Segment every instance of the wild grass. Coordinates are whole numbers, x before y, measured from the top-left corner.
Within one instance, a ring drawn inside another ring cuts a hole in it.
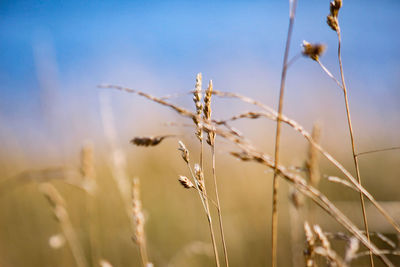
[[[119,144],[111,106],[107,98],[101,98],[101,108],[104,131],[109,147],[108,164],[110,168],[108,175],[114,182],[114,192],[118,199],[113,201],[130,227],[120,236],[112,236],[112,240],[124,239],[124,247],[136,245],[138,250],[134,264],[149,267],[155,265],[164,266],[178,266],[178,262],[184,262],[182,266],[189,266],[189,258],[196,254],[205,255],[207,259],[213,254],[213,262],[199,260],[199,266],[240,266],[235,262],[237,251],[232,252],[234,246],[229,242],[236,237],[225,234],[236,232],[231,230],[227,231],[226,222],[234,219],[231,213],[225,213],[226,200],[234,199],[236,195],[220,196],[229,194],[229,188],[236,186],[228,178],[220,179],[230,173],[217,167],[217,159],[223,161],[229,155],[238,160],[235,164],[251,162],[256,166],[272,171],[271,232],[271,247],[266,246],[267,261],[257,265],[268,266],[281,266],[279,255],[290,258],[289,250],[279,245],[278,240],[287,245],[279,228],[278,216],[284,207],[278,200],[280,194],[279,180],[286,181],[291,187],[289,201],[294,209],[289,209],[291,221],[292,231],[293,248],[304,251],[302,263],[293,260],[293,265],[304,266],[351,266],[363,257],[369,256],[369,265],[381,264],[387,266],[394,266],[399,263],[399,245],[382,233],[369,231],[365,199],[373,206],[395,234],[400,237],[399,217],[394,217],[362,184],[358,157],[364,154],[394,150],[399,147],[385,148],[362,152],[357,149],[351,117],[348,93],[350,89],[346,86],[341,54],[342,40],[339,22],[339,11],[342,6],[342,0],[332,0],[327,20],[328,26],[337,33],[338,45],[337,55],[340,74],[340,81],[320,60],[326,49],[324,44],[303,42],[303,50],[290,60],[290,49],[297,4],[295,0],[290,5],[289,25],[287,35],[280,82],[278,106],[276,110],[255,99],[235,93],[216,90],[211,80],[204,91],[201,73],[197,74],[194,89],[184,94],[193,96],[194,107],[190,109],[173,103],[176,94],[162,97],[157,97],[143,91],[116,85],[100,85],[101,90],[112,89],[138,96],[172,110],[183,119],[189,119],[193,123],[175,122],[169,126],[192,126],[192,132],[134,137],[129,141],[132,145],[152,149],[167,143],[174,143],[186,168],[174,167],[180,184],[195,196],[198,202],[186,210],[179,210],[179,214],[165,213],[165,217],[180,216],[172,229],[161,228],[160,237],[167,232],[186,227],[186,220],[190,213],[204,215],[198,220],[187,220],[199,227],[207,224],[209,240],[188,242],[179,249],[173,248],[174,253],[169,260],[163,262],[156,247],[152,245],[154,227],[147,227],[146,203],[141,196],[164,192],[161,184],[155,181],[152,187],[140,188],[139,178],[130,178],[128,169],[135,166],[135,162],[128,162],[127,157]],[[46,199],[61,231],[57,240],[49,238],[53,251],[64,245],[60,240],[66,240],[75,265],[79,267],[92,266],[127,266],[125,262],[111,260],[98,240],[105,234],[97,225],[102,207],[99,203],[108,192],[101,194],[102,186],[97,174],[92,145],[85,145],[81,152],[80,166],[76,168],[54,168],[32,171],[25,171],[0,185],[0,197],[18,185],[35,182]],[[318,63],[322,70],[337,84],[344,94],[345,109],[355,175],[320,144],[321,126],[315,123],[311,133],[284,113],[284,93],[288,71],[299,58],[299,54]],[[262,118],[276,123],[273,157],[233,126],[233,122],[241,120],[255,121]],[[282,129],[285,124],[308,143],[307,157],[302,166],[285,165],[281,159]],[[324,181],[329,187],[336,185],[360,196],[363,228],[356,224],[349,215],[342,211],[321,185]],[[234,114],[227,118],[217,119],[212,104],[217,97],[228,100],[233,98],[250,105],[253,110]],[[69,213],[74,207],[70,205],[68,209],[61,189],[68,186],[77,194],[84,195],[77,200],[78,204],[84,206],[85,222],[82,227]],[[342,231],[332,232],[320,226],[318,214],[320,209],[341,227]],[[321,160],[325,160],[339,172],[336,176],[323,173]],[[157,155],[149,160],[149,164],[156,167],[165,156]],[[249,266],[254,263],[250,254],[246,254],[243,263]],[[178,158],[175,151],[166,150],[173,157]],[[185,142],[194,135],[197,142]],[[336,244],[340,241],[345,241],[342,249]],[[265,179],[270,176],[263,174],[256,178]],[[168,204],[157,202],[160,209]],[[186,239],[176,234],[174,238]],[[115,220],[105,215],[106,220]],[[160,170],[159,177],[166,171]],[[149,177],[140,177],[145,181]],[[255,220],[249,216],[246,220]],[[202,238],[206,234],[200,231]],[[292,250],[293,254],[301,252]],[[209,151],[211,159],[207,157]]]

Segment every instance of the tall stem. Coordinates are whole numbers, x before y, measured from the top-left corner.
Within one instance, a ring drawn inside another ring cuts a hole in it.
[[[220,267],[218,252],[216,244],[215,235],[212,223],[210,209],[209,210],[209,205],[208,198],[205,197],[206,196],[208,195],[206,189],[205,180],[204,182],[204,197],[205,205],[207,216],[208,223],[209,225],[212,242],[214,253],[216,264],[217,267]],[[200,164],[201,170],[203,173],[203,149],[204,143],[203,138],[201,138],[200,143]],[[202,137],[202,132],[201,135]]]
[[[289,24],[286,42],[285,49],[281,78],[280,86],[279,103],[278,112],[276,133],[275,138],[275,163],[273,181],[272,214],[272,230],[271,228],[272,236],[272,258],[271,256],[272,263],[272,267],[277,267],[277,248],[278,226],[278,191],[279,187],[278,176],[278,171],[277,167],[279,162],[279,150],[281,131],[281,117],[283,108],[283,104],[284,92],[287,69],[287,65],[290,47],[291,38],[293,30],[294,21],[297,2],[297,0],[293,0],[292,5],[290,8],[290,15]]]
[[[228,258],[226,243],[224,233],[222,218],[222,214],[220,202],[219,197],[217,181],[216,176],[216,163],[215,146],[215,142],[214,140],[212,147],[211,145],[212,159],[212,172],[214,183],[214,184],[216,199],[217,208],[219,219],[220,232],[223,245],[225,261],[227,267],[229,267],[229,263]]]
[[[351,119],[348,99],[347,88],[345,82],[343,69],[341,55],[341,38],[340,27],[337,31],[338,39],[338,57],[340,69],[340,73],[342,82],[342,86],[344,94],[347,118],[350,135],[351,141],[352,151],[354,163],[356,171],[356,176],[359,184],[361,185],[361,179],[359,166],[354,139],[354,137]],[[362,210],[363,218],[364,225],[368,241],[370,241],[370,237],[367,218],[365,205],[364,196],[362,192],[360,192],[360,198]],[[371,266],[374,266],[374,263],[372,251],[370,251],[370,260]]]

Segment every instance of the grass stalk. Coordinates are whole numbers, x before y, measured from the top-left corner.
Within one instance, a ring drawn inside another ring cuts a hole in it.
[[[362,192],[393,227],[400,234],[400,227],[396,221],[392,217],[375,199],[364,187],[362,187],[347,169],[321,146],[313,141],[311,134],[306,131],[300,124],[282,114],[281,119],[285,123],[301,134],[305,139],[318,149],[320,153],[343,173],[356,188]],[[161,105],[170,108],[182,116],[193,120],[199,118],[193,112],[146,93],[129,88],[116,85],[99,85],[100,88],[107,88],[114,89],[136,94]],[[223,92],[214,90],[213,94],[220,97],[241,99],[239,100],[259,107],[268,112],[261,115],[254,116],[253,114],[242,116],[236,116],[232,119],[245,118],[254,118],[265,117],[272,120],[277,120],[278,113],[268,106],[263,104],[260,102],[251,98],[239,94],[228,92]],[[213,131],[221,136],[223,132],[222,138],[228,139],[225,132],[213,125],[211,125],[206,122],[202,127],[209,131]],[[232,129],[228,128],[230,134],[234,135],[235,139],[234,143],[248,144],[248,141],[241,136],[238,136],[237,133],[232,131]],[[222,124],[219,122],[213,121],[213,123]],[[221,123],[225,125],[226,127],[226,123]]]
[[[225,266],[229,267],[229,263],[227,250],[224,232],[222,218],[222,214],[220,202],[219,197],[217,180],[216,173],[216,161],[215,144],[216,134],[212,131],[207,131],[207,143],[211,146],[212,162],[212,174],[214,183],[214,187],[216,199],[217,208],[219,225],[220,233],[223,246],[225,262]],[[211,80],[210,80],[204,99],[203,118],[207,123],[211,123],[211,119],[212,109],[211,104],[213,88],[213,84]]]
[[[199,141],[200,145],[200,156],[199,154],[200,170],[204,176],[204,140],[202,124],[201,120],[202,120],[201,116],[203,112],[202,93],[202,76],[200,72],[196,77],[196,81],[195,90],[193,94],[193,100],[195,104],[196,108],[196,115],[193,119],[196,126],[196,130],[195,134]],[[206,185],[205,181],[203,181],[203,198],[205,205],[206,213],[209,226],[214,253],[216,264],[217,267],[220,266],[217,246],[216,245],[215,234],[212,222],[211,214],[210,212],[208,199],[204,196],[209,194],[207,194]]]
[[[217,209],[221,236],[223,246],[225,261],[227,267],[229,267],[229,263],[227,250],[224,232],[221,207],[219,198],[217,181],[216,174],[216,162],[215,147],[215,143],[211,146],[212,154],[212,172],[214,183],[216,198]]]
[[[75,260],[77,267],[87,267],[88,265],[84,254],[83,249],[73,228],[68,212],[66,208],[66,203],[64,199],[58,191],[52,184],[48,183],[44,183],[40,185],[40,191],[44,194],[52,208],[55,218],[59,224],[72,252],[73,257]]]
[[[144,232],[145,218],[142,209],[142,204],[140,196],[140,183],[138,178],[133,178],[132,183],[132,215],[134,223],[133,227],[134,233],[134,241],[138,246],[143,266],[143,267],[147,267],[150,262],[149,261],[146,242],[145,231]]]
[[[342,82],[343,89],[345,102],[346,112],[349,130],[351,142],[352,152],[355,167],[356,171],[356,178],[361,186],[361,179],[359,166],[358,159],[356,151],[356,147],[354,139],[353,129],[351,119],[348,99],[347,88],[345,82],[344,73],[342,64],[341,51],[341,34],[339,26],[337,31],[338,41],[338,57],[340,70],[340,74]],[[367,217],[365,205],[364,196],[362,192],[360,192],[360,199],[362,211],[364,225],[366,233],[367,238],[370,242],[370,237]],[[370,250],[370,262],[372,267],[374,266],[373,254]]]
[[[278,191],[279,187],[278,174],[277,166],[279,162],[279,152],[281,132],[281,117],[283,108],[283,104],[285,83],[287,71],[288,61],[291,39],[294,23],[297,0],[293,0],[291,4],[290,10],[290,14],[288,31],[286,41],[284,57],[281,77],[279,99],[278,114],[276,131],[275,140],[275,165],[273,179],[272,213],[271,240],[272,249],[271,254],[272,252],[271,262],[272,260],[272,267],[277,267],[277,252],[278,230]]]

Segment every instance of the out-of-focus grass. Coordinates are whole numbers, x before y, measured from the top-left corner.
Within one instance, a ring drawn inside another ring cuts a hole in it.
[[[147,219],[146,228],[150,258],[157,266],[167,266],[170,262],[178,266],[214,266],[206,218],[197,195],[193,192],[183,189],[177,181],[178,174],[189,175],[185,165],[180,159],[176,141],[172,139],[157,147],[151,148],[139,148],[126,145],[128,171],[129,177],[138,176],[141,180],[141,191],[143,207]],[[225,148],[221,146],[217,158],[217,173],[220,186],[220,194],[230,261],[232,266],[264,266],[270,250],[269,243],[271,189],[271,173],[264,173],[265,169],[255,164],[243,164],[222,153]],[[0,266],[74,266],[74,261],[67,244],[58,249],[51,248],[48,243],[50,236],[61,232],[59,225],[54,219],[51,209],[38,189],[38,183],[33,181],[18,184],[2,191],[0,198]],[[99,190],[95,200],[96,210],[93,217],[95,248],[91,248],[101,257],[109,261],[115,266],[140,266],[139,254],[136,246],[131,240],[132,230],[123,207],[123,203],[111,175],[107,154],[98,149],[96,155],[96,173]],[[396,163],[398,156],[394,151],[386,154],[365,156],[360,162],[367,188],[380,200],[400,200],[396,191],[399,181],[394,179],[399,174],[399,168]],[[67,201],[67,206],[74,228],[85,251],[86,256],[90,260],[89,230],[91,218],[87,211],[86,206],[89,196],[81,190],[60,181],[51,181]],[[281,196],[283,206],[280,220],[279,261],[282,266],[291,266],[291,246],[290,217],[288,211],[287,184]],[[357,194],[338,185],[333,185],[324,179],[321,185],[322,189],[334,200],[358,200]],[[10,151],[8,157],[2,157],[2,167],[10,164],[2,173],[8,173],[0,178],[3,183],[9,174],[16,173],[26,169]],[[79,154],[64,163],[77,169]],[[335,170],[329,167],[323,162],[322,172],[332,174],[337,174]],[[199,254],[186,255],[183,251],[192,245]],[[193,152],[193,161],[196,160],[196,145],[187,145]],[[301,153],[295,161],[301,163]],[[290,156],[290,151],[285,150],[285,154]],[[211,191],[213,183],[208,183]],[[355,261],[361,266],[363,261]],[[208,251],[209,255],[200,254]]]

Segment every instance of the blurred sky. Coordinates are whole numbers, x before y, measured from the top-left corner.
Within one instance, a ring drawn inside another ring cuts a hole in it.
[[[1,0],[0,5],[0,120],[2,132],[41,132],[43,110],[62,113],[61,120],[70,121],[69,113],[82,118],[84,113],[97,114],[98,96],[96,85],[103,83],[120,84],[162,95],[192,89],[196,72],[203,72],[205,79],[213,79],[218,89],[241,92],[260,97],[275,107],[288,21],[289,1],[50,1],[37,1]],[[399,21],[400,1],[381,0],[345,1],[340,16],[343,38],[343,60],[348,84],[352,89],[350,96],[359,101],[351,101],[355,105],[372,106],[376,116],[386,119],[389,113],[398,123],[400,93],[400,46]],[[291,56],[299,52],[302,40],[315,41],[328,44],[328,50],[321,60],[338,76],[336,53],[337,46],[335,34],[325,23],[329,8],[329,1],[309,0],[299,1],[292,45]],[[332,91],[342,101],[339,91],[314,63],[302,58],[290,69],[287,94],[289,103],[294,103],[300,99],[310,97],[302,89],[321,86],[330,99]]]

